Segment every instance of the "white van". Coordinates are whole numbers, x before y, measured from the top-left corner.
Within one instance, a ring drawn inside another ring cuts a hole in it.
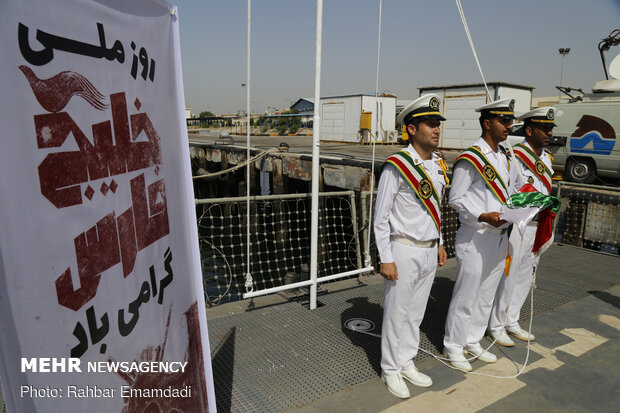
[[[620,133],[620,55],[615,57],[607,70],[604,53],[612,46],[620,46],[620,29],[616,29],[598,44],[598,48],[607,80],[600,81],[595,84],[591,94],[575,97],[569,93],[574,89],[557,87],[571,98],[567,103],[558,103],[555,107],[564,113],[554,119],[558,126],[554,128],[552,141],[550,145],[555,156],[553,166],[555,170],[564,168],[564,179],[574,182],[591,183],[602,177],[620,178],[620,147],[617,143]]]
[[[564,179],[572,182],[589,183],[596,181],[598,177],[620,178],[620,145],[616,144],[620,136],[620,79],[597,82],[592,94],[584,94],[581,100],[570,103],[560,103],[554,106],[564,113],[554,120],[558,126],[554,128],[552,141],[550,147],[554,155],[553,166],[555,170],[564,169]]]
[[[518,144],[522,143],[525,138],[524,126],[522,122],[518,122],[513,124],[510,132],[507,139],[498,144],[503,147],[506,151],[510,150],[509,142],[512,147]]]

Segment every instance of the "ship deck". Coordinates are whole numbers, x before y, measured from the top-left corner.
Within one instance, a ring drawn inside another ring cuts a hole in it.
[[[278,294],[220,305],[207,310],[209,332],[218,411],[251,412],[305,411],[309,412],[446,411],[474,412],[533,411],[558,412],[615,411],[620,400],[620,369],[620,260],[617,256],[569,246],[554,245],[543,255],[538,269],[533,299],[533,332],[537,337],[530,347],[528,365],[519,377],[506,379],[464,373],[450,369],[422,350],[415,359],[417,367],[433,378],[435,384],[426,390],[409,385],[413,397],[407,400],[397,399],[388,392],[380,379],[380,338],[384,290],[382,278],[376,274],[324,285],[315,310],[309,310],[303,295]],[[420,348],[438,356],[442,350],[443,327],[456,275],[456,260],[451,258],[446,265],[437,271],[421,330]],[[494,347],[490,350],[499,357],[495,365],[473,361],[474,372],[499,376],[513,376],[519,371],[528,354],[526,342],[518,342],[514,348]],[[530,297],[521,311],[522,326],[527,327],[530,317]],[[485,337],[482,344],[491,344]]]

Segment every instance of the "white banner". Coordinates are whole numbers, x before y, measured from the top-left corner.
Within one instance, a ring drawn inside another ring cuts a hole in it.
[[[177,8],[162,1],[68,0],[0,0],[0,78],[2,82],[0,101],[1,140],[0,165],[0,377],[8,412],[214,412],[215,404],[185,120]]]

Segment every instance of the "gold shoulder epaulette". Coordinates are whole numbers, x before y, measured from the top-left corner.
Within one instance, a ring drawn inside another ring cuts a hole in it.
[[[447,175],[448,167],[445,156],[441,151],[437,150],[436,149],[433,153],[438,156],[439,159],[436,160],[444,176],[446,185],[449,185],[449,179]]]
[[[554,161],[554,156],[553,152],[549,149],[548,148],[544,148],[544,150],[548,155],[552,162]]]

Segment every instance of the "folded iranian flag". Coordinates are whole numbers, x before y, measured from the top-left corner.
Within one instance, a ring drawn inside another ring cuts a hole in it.
[[[560,207],[561,203],[558,197],[544,195],[529,184],[525,184],[519,192],[511,196],[502,207],[500,217],[508,222],[512,222],[519,231],[522,236],[528,223],[538,214],[538,225],[532,252],[538,255],[545,251],[552,243],[552,236],[553,222]]]

